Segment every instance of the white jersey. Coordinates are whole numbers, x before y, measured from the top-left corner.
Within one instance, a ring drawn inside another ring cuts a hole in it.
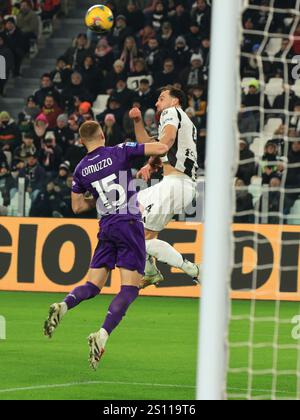
[[[162,112],[159,125],[159,140],[161,139],[164,129],[167,125],[171,125],[177,128],[177,134],[175,142],[164,161],[168,163],[179,171],[189,176],[192,180],[196,181],[197,177],[198,164],[197,163],[197,149],[196,145],[197,139],[197,130],[196,128],[186,113],[181,108],[171,107]]]

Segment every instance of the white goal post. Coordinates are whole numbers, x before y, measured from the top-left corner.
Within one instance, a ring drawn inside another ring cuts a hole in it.
[[[232,186],[235,173],[237,145],[237,131],[234,126],[236,123],[238,106],[240,99],[240,87],[236,85],[239,77],[239,55],[242,0],[214,0],[212,8],[212,39],[209,87],[208,131],[206,165],[206,189],[204,235],[204,259],[200,321],[200,330],[197,381],[197,399],[204,400],[220,400],[224,398],[225,394],[226,351],[225,347],[228,321],[229,299],[229,283],[232,264],[232,249],[231,231],[233,200]],[[215,157],[222,156],[221,160]]]

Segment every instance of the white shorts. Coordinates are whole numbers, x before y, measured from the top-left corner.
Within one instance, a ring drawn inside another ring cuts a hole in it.
[[[168,223],[172,220],[175,215],[184,214],[185,210],[192,202],[196,196],[196,183],[192,179],[185,175],[180,176],[170,175],[165,177],[160,183],[139,192],[138,199],[143,212],[143,217],[145,228],[152,231],[159,232],[163,230]]]

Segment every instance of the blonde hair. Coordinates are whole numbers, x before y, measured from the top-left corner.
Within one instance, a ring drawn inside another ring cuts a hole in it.
[[[95,140],[99,131],[99,129],[102,134],[102,129],[99,123],[95,121],[86,121],[86,122],[82,124],[79,130],[80,137],[83,141],[87,142]]]

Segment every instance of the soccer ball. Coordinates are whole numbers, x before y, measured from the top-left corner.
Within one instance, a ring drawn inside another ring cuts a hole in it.
[[[92,31],[98,33],[104,33],[108,31],[112,28],[114,22],[114,18],[111,9],[104,5],[95,5],[90,8],[87,12],[85,18],[85,23],[88,28]]]

